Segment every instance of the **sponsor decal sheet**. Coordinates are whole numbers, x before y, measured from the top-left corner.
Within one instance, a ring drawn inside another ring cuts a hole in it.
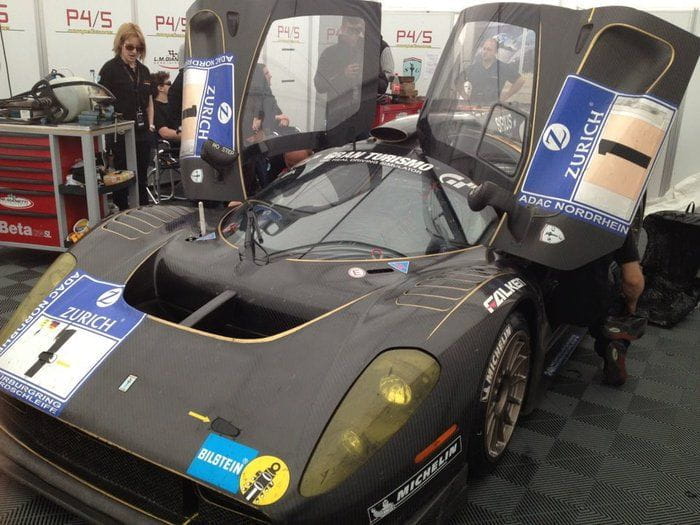
[[[76,270],[51,292],[0,348],[0,390],[13,396],[53,416],[58,416],[72,396],[109,355],[141,322],[145,315],[127,304],[123,298],[124,286],[97,280],[80,270]]]
[[[672,105],[647,95],[631,95],[611,90],[578,76],[570,75],[566,80],[538,143],[518,198],[519,203],[559,212],[621,236],[626,235],[645,187],[655,159],[677,109]]]
[[[234,80],[235,59],[233,55],[223,54],[209,59],[190,58],[186,61],[183,82],[183,108],[181,157],[199,157],[205,142],[210,139],[221,145],[235,150]]]

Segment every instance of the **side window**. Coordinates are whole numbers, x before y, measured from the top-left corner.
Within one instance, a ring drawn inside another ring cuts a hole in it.
[[[521,157],[525,138],[527,116],[500,104],[496,104],[493,108],[486,125],[485,133],[477,149],[477,156],[490,164],[508,176],[514,176]]]
[[[254,70],[243,115],[242,132],[245,146],[264,140],[293,133],[323,131],[333,128],[358,111],[361,100],[365,24],[361,18],[333,16],[304,16],[277,20],[272,23],[266,36],[261,54]]]

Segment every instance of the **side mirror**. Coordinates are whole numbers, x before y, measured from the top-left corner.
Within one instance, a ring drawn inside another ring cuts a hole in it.
[[[533,217],[533,211],[529,208],[524,207],[519,205],[516,200],[515,195],[511,193],[490,181],[486,181],[480,185],[473,188],[468,195],[468,203],[471,209],[475,211],[480,211],[487,206],[492,206],[498,213],[508,213],[508,227],[513,237],[517,242],[521,242],[526,235]]]

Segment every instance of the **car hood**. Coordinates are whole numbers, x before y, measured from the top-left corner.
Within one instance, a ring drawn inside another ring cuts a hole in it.
[[[171,207],[166,213],[177,215],[155,229],[130,240],[111,231],[119,216],[92,233],[74,249],[78,264],[73,275],[84,274],[109,286],[125,283],[125,307],[144,315],[127,303],[144,293],[140,275],[153,275],[152,269],[174,252],[178,265],[167,268],[173,283],[185,283],[187,276],[175,275],[197,265],[201,283],[182,284],[181,293],[190,297],[196,289],[210,287],[227,278],[247,301],[264,307],[270,298],[299,312],[300,323],[278,332],[260,337],[231,337],[182,326],[153,314],[147,315],[87,378],[60,413],[60,419],[98,438],[177,473],[185,475],[212,429],[262,454],[281,458],[290,468],[292,485],[298,484],[306,464],[327,423],[350,386],[377,354],[389,348],[421,348],[438,357],[450,338],[463,335],[464,331],[434,331],[445,322],[453,305],[465,302],[485,284],[499,277],[498,268],[484,264],[483,248],[412,259],[407,274],[392,268],[393,260],[341,261],[304,261],[281,259],[264,266],[232,264],[239,260],[237,252],[220,240],[209,241],[211,259],[197,261],[196,242],[187,241],[195,228],[194,216],[188,209]],[[366,274],[362,279],[349,276],[351,268],[361,268]],[[147,208],[140,212],[157,216],[163,209]],[[483,295],[476,295],[474,307],[482,309]],[[251,290],[263,290],[254,297]]]

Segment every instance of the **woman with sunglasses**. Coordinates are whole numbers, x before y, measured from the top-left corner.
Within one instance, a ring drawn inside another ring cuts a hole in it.
[[[168,102],[168,94],[171,87],[172,83],[169,79],[169,73],[162,71],[158,71],[151,76],[151,91],[154,104],[154,120],[155,128],[158,138],[177,143],[179,148],[180,134],[172,122],[172,117],[170,113]]]
[[[139,26],[133,23],[124,23],[119,28],[115,37],[113,48],[115,56],[104,64],[100,71],[99,83],[111,91],[116,98],[115,112],[120,113],[122,119],[134,121],[136,143],[137,171],[140,205],[147,204],[146,181],[150,150],[153,142],[154,122],[154,108],[150,88],[150,71],[139,59],[143,60],[146,53],[145,39]],[[120,134],[115,139],[113,135],[107,135],[107,145],[113,156],[114,169],[126,169],[126,153],[124,135]],[[113,201],[122,210],[127,208],[127,189],[113,193]]]

